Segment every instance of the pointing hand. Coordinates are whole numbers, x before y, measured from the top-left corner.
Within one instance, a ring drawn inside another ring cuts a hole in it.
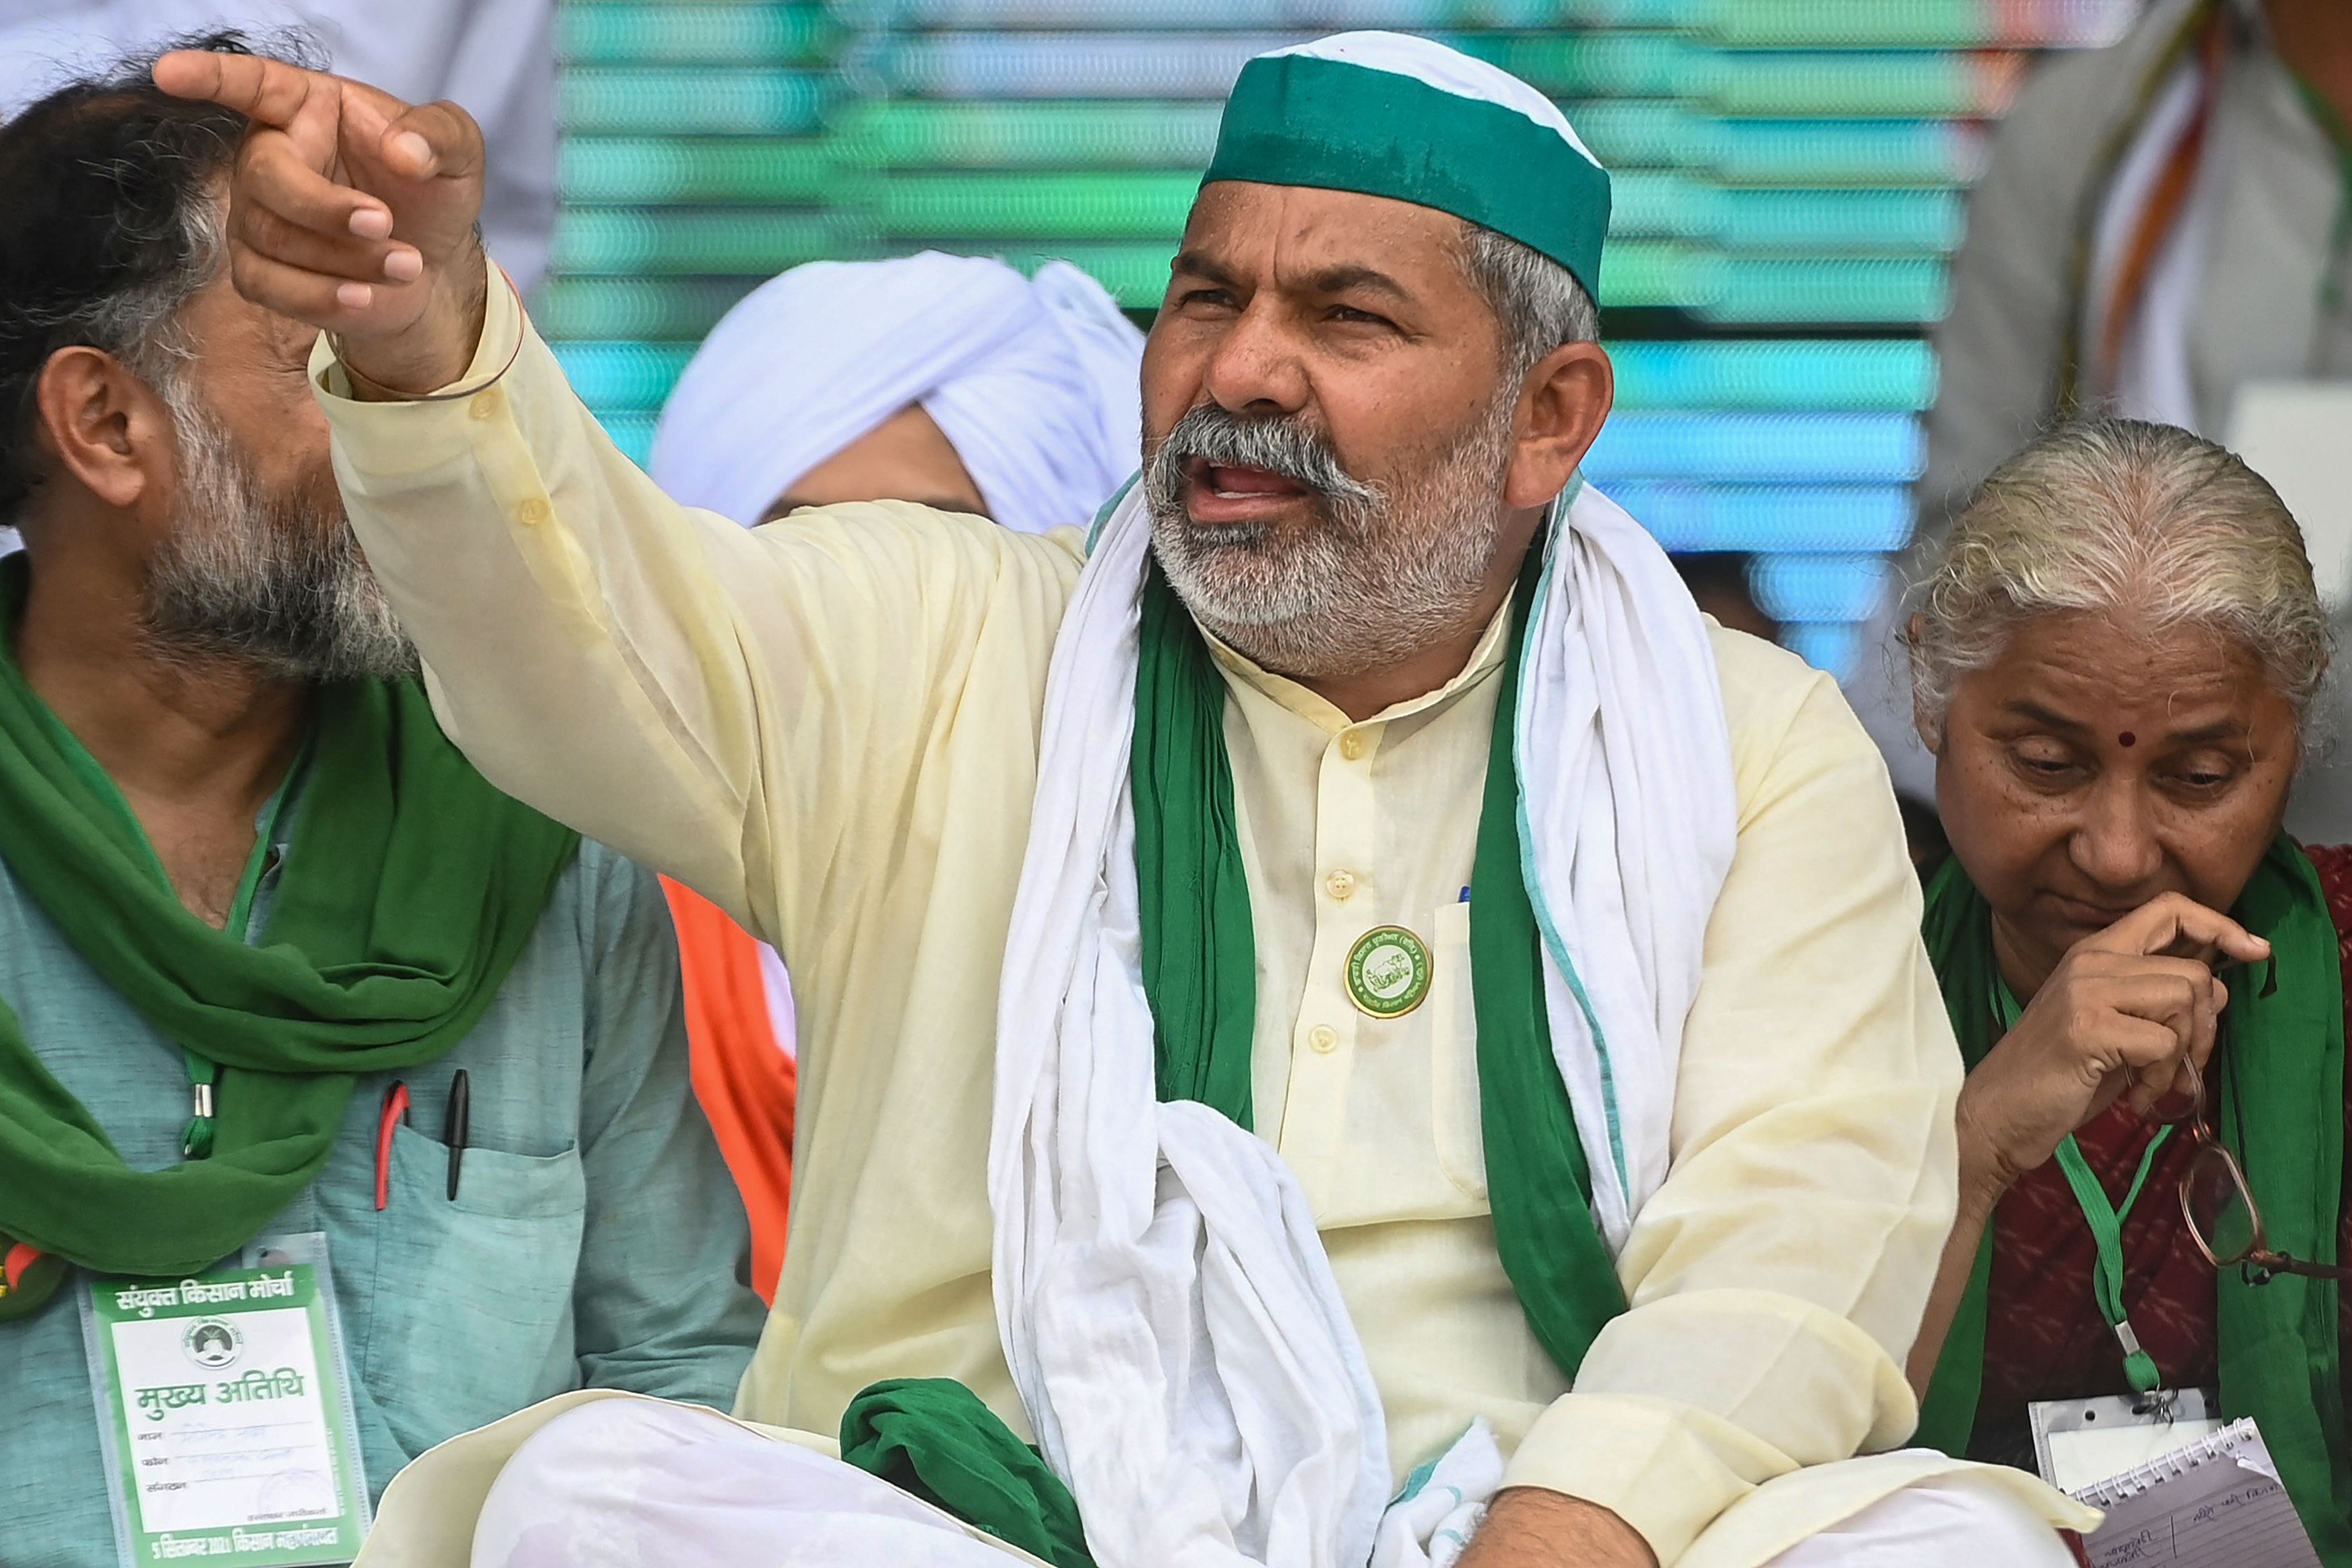
[[[207,99],[243,113],[252,120],[231,178],[227,232],[231,275],[238,290],[257,304],[338,335],[349,368],[391,392],[422,394],[459,379],[473,357],[484,317],[485,271],[475,225],[480,209],[484,152],[479,129],[463,110],[448,102],[413,107],[365,84],[263,57],[183,49],[159,58],[152,74],[160,89],[177,97]]]

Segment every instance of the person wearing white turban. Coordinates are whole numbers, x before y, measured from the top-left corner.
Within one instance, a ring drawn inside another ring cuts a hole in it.
[[[803,505],[898,498],[977,512],[1024,533],[1086,523],[1139,462],[1139,371],[1143,338],[1098,283],[1071,264],[1051,261],[1031,280],[998,260],[928,252],[890,261],[808,263],[768,281],[727,312],[688,364],[662,412],[651,455],[652,475],[675,498],[752,526]]]
[[[1139,444],[1139,371],[1143,338],[1097,281],[1068,263],[1048,262],[1032,280],[997,260],[930,252],[895,260],[807,263],[767,281],[731,308],[697,350],[666,404],[656,433],[650,471],[670,495],[751,526],[806,507],[891,498],[981,515],[1024,533],[1087,521],[1137,465]],[[698,893],[664,878],[679,938],[696,1088],[745,1201],[753,1229],[752,1284],[767,1298],[776,1285],[786,1235],[797,1085],[793,996],[782,959]]]

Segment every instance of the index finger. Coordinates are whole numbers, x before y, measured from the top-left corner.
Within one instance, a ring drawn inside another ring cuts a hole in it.
[[[266,124],[283,127],[291,121],[313,92],[328,80],[324,76],[282,61],[254,56],[182,48],[161,56],[152,68],[153,79],[160,89],[174,97],[209,100]]]
[[[2091,939],[2091,946],[2144,956],[2160,956],[2185,941],[2203,948],[2217,950],[2245,962],[2269,956],[2271,945],[2228,916],[2178,894],[2167,894],[2155,898]]]

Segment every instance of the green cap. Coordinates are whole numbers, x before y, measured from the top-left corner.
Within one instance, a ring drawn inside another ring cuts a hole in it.
[[[1202,184],[1223,180],[1339,189],[1388,197],[1446,212],[1516,239],[1566,267],[1597,300],[1601,259],[1611,204],[1609,178],[1558,108],[1531,86],[1498,68],[1429,40],[1392,32],[1344,33],[1256,57],[1244,66],[1224,108],[1217,147]]]

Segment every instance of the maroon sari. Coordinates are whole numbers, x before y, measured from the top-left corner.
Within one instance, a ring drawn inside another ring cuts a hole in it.
[[[2032,1466],[2025,1407],[2032,1402],[2130,1392],[2118,1343],[2095,1301],[2091,1285],[2095,1251],[2089,1228],[2055,1160],[2020,1179],[1996,1209],[1983,1376],[1971,1457]],[[2126,1308],[2134,1329],[2169,1386],[2211,1385],[2218,1380],[2215,1273],[2189,1235],[2175,1194],[2192,1145],[2177,1135],[2165,1147],[2122,1231]],[[2075,1134],[2086,1161],[2114,1201],[2121,1201],[2155,1132],[2120,1101]],[[2352,1020],[2352,847],[2307,848],[2328,903],[2347,971],[2347,1019]],[[2339,1257],[2352,1257],[2352,1161],[2348,1161]],[[2341,1308],[2344,1338],[2352,1346],[2352,1290]],[[2347,1092],[2347,1129],[2352,1134],[2352,1092]],[[2347,1383],[2352,1383],[2352,1355],[2347,1355]]]

